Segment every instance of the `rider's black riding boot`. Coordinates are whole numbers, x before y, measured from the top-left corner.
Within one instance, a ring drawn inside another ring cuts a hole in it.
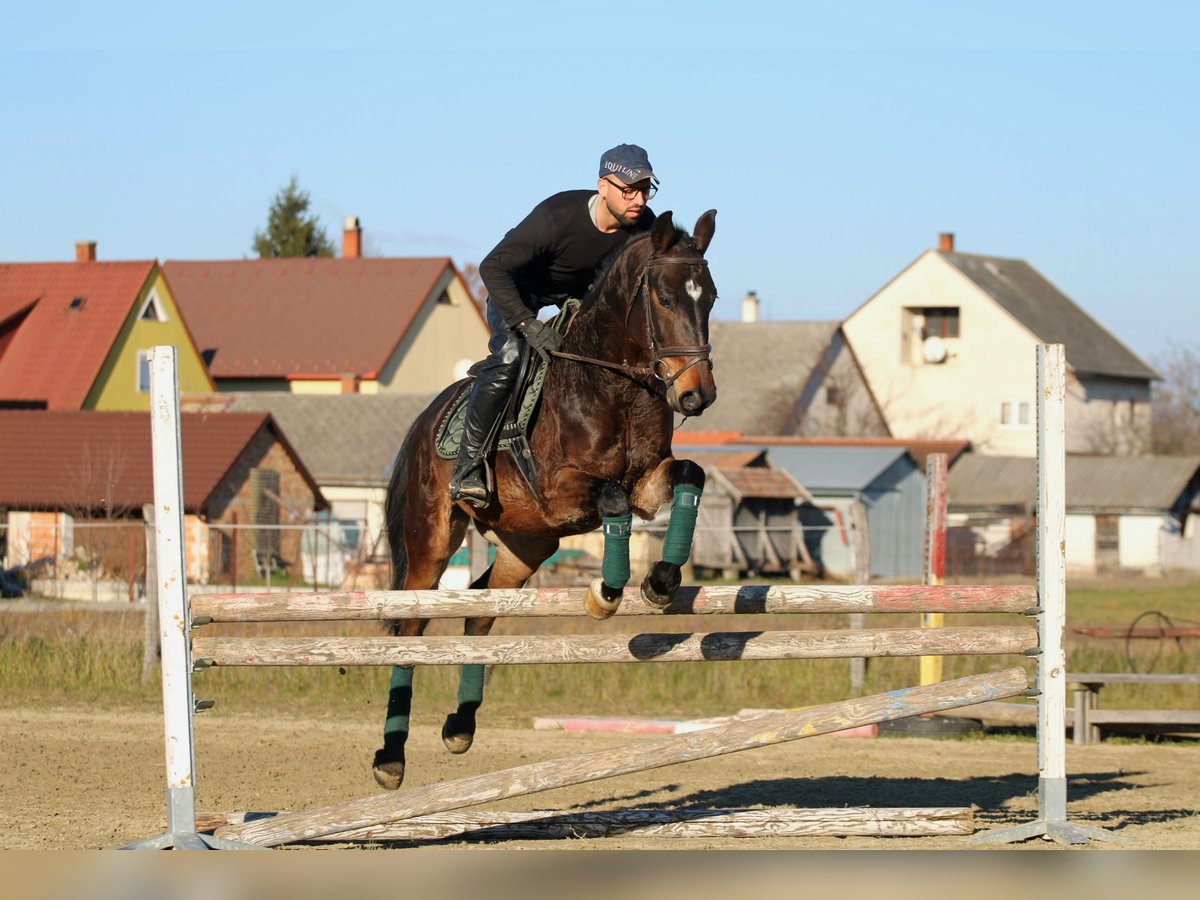
[[[487,505],[489,498],[484,461],[490,449],[488,445],[497,421],[504,411],[510,390],[507,380],[490,377],[493,373],[485,370],[479,374],[471,388],[456,465],[450,481],[451,500],[463,500],[479,509]]]
[[[506,327],[490,300],[486,304],[487,319],[493,331],[489,346],[490,356],[475,366],[476,376],[470,391],[461,442],[455,468],[450,481],[451,500],[462,500],[477,508],[484,508],[490,500],[484,463],[499,419],[503,415],[508,398],[518,374],[520,351],[519,336]]]

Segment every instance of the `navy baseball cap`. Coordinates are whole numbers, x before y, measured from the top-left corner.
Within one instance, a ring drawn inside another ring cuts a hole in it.
[[[653,172],[646,151],[639,146],[630,144],[621,144],[603,153],[601,158],[599,176],[616,175],[625,185],[649,179],[657,185],[659,181]]]

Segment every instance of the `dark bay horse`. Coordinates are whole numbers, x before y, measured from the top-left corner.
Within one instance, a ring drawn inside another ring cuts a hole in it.
[[[438,423],[461,390],[462,382],[445,389],[415,421],[399,451],[387,495],[386,518],[393,565],[393,589],[434,589],[472,520],[497,551],[493,564],[471,587],[518,588],[557,550],[560,537],[592,531],[604,522],[606,535],[624,528],[624,572],[618,559],[612,568],[606,541],[604,581],[588,592],[587,612],[598,619],[615,613],[628,573],[628,529],[632,512],[649,519],[674,499],[664,558],[653,566],[641,588],[646,601],[662,608],[673,599],[692,534],[704,473],[697,464],[672,458],[673,415],[697,416],[715,400],[716,390],[709,358],[708,319],[717,294],[703,255],[715,232],[715,209],[701,215],[691,236],[674,225],[669,211],[658,217],[647,236],[630,239],[585,298],[546,377],[539,412],[528,442],[538,466],[535,496],[506,451],[494,454],[494,499],[480,510],[450,500],[448,484],[454,461],[440,458],[434,446]],[[412,667],[393,667],[383,748],[376,752],[373,769],[380,786],[398,788],[404,776],[404,751],[412,693]],[[482,701],[483,666],[463,665],[456,711],[448,715],[441,737],[451,752],[462,753],[473,743],[476,711]],[[428,620],[409,619],[393,622],[393,634],[422,635]],[[494,618],[467,618],[464,634],[487,635]],[[686,524],[672,541],[677,517]]]

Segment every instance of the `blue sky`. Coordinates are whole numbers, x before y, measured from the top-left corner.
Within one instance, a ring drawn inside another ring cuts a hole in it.
[[[757,290],[768,319],[841,319],[949,230],[956,233],[958,250],[1026,259],[1150,363],[1175,339],[1195,340],[1200,278],[1200,4],[1071,2],[644,3],[459,3],[249,4],[214,1],[202,5],[62,3],[43,11],[26,4],[7,12],[0,38],[0,261],[71,260],[75,240],[97,240],[101,260],[246,258],[273,196],[295,174],[332,239],[339,239],[344,216],[361,217],[369,251],[385,255],[442,255],[476,263],[537,201],[559,190],[593,185],[600,152],[621,141],[644,145],[664,185],[652,205],[690,225],[710,206],[720,212],[710,259],[721,297],[715,315],[734,319],[746,290]]]

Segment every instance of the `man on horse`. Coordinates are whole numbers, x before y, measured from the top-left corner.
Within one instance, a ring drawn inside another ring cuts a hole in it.
[[[656,193],[658,183],[644,148],[623,143],[602,154],[596,190],[561,191],[540,203],[483,259],[478,271],[489,293],[485,316],[492,332],[488,357],[474,367],[475,379],[470,392],[459,453],[450,484],[450,498],[483,509],[491,499],[485,464],[492,438],[514,386],[520,366],[520,339],[524,340],[547,362],[562,340],[560,334],[537,318],[538,309],[584,295],[593,281],[598,264],[621,247],[633,233],[650,228],[655,215],[645,203]]]

